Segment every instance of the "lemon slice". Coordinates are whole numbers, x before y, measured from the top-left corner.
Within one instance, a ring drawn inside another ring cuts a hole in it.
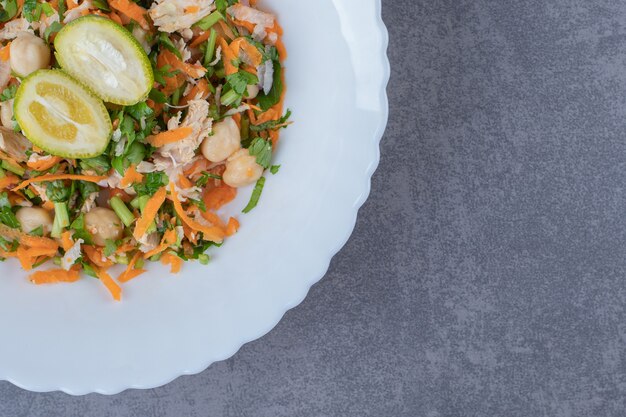
[[[62,68],[105,101],[122,105],[130,105],[145,100],[153,85],[154,76],[148,57],[142,47],[128,30],[108,18],[90,15],[75,20],[63,27],[54,40],[55,55]]]
[[[86,158],[96,156],[104,152],[110,140],[112,128],[110,117],[102,101],[61,70],[38,70],[23,80],[17,91],[14,103],[14,114],[26,137],[37,146],[54,155],[71,158]]]

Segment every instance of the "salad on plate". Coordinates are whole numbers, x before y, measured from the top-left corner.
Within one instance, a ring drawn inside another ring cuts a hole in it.
[[[220,209],[234,199],[239,188],[253,186],[249,202],[242,211],[246,214],[258,204],[264,186],[266,173],[276,174],[280,167],[271,163],[281,129],[289,125],[290,110],[284,110],[284,63],[286,52],[281,40],[282,30],[275,15],[259,9],[256,0],[1,0],[0,19],[0,259],[16,258],[34,284],[73,282],[87,276],[98,278],[115,300],[121,300],[122,284],[143,274],[148,261],[159,261],[178,273],[183,261],[209,262],[208,248],[219,246],[240,227],[237,218],[224,216]]]

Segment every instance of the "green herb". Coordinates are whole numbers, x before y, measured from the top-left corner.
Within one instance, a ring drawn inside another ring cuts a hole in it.
[[[196,186],[201,187],[205,187],[208,182],[209,179],[213,179],[222,180],[222,176],[215,174],[207,172],[203,172],[200,177],[196,182]]]
[[[109,160],[105,155],[98,155],[100,156],[85,159],[81,159],[79,162],[80,167],[84,170],[91,170],[95,171],[99,175],[106,173],[111,167]]]
[[[125,226],[130,227],[135,220],[135,218],[132,213],[125,204],[119,197],[116,196],[110,199],[109,204],[116,214],[124,224]]]
[[[66,186],[62,180],[55,180],[47,183],[46,190],[47,198],[56,203],[66,202],[69,200],[71,191],[69,187]]]
[[[210,259],[209,255],[205,254],[201,254],[199,255],[198,256],[198,260],[202,265],[206,265],[209,263]]]
[[[180,52],[176,46],[169,37],[167,33],[163,32],[161,32],[157,38],[157,42],[168,50],[173,53],[180,59],[182,59],[182,56]]]
[[[181,72],[178,70],[171,70],[171,66],[168,64],[162,67],[158,68],[154,68],[153,73],[154,71],[154,77],[155,81],[165,87],[166,83],[165,78],[169,78],[176,75]]]
[[[0,210],[0,222],[12,228],[20,228],[20,224],[12,210],[10,206],[3,206]]]
[[[116,241],[110,239],[106,239],[105,241],[104,254],[107,258],[108,257],[112,255],[116,252],[119,245]]]
[[[14,173],[20,176],[23,176],[25,172],[25,169],[18,165],[16,165],[4,159],[0,165],[3,169],[4,169]]]
[[[256,162],[264,168],[266,169],[269,168],[272,155],[272,146],[271,141],[258,137],[253,140],[248,149],[250,155],[256,157]]]
[[[12,19],[17,13],[18,9],[17,0],[2,0],[0,3],[1,8],[0,13],[0,22],[6,22]]]
[[[67,5],[65,0],[59,0],[58,3],[58,11],[59,17],[61,21],[64,19],[64,15],[67,9]]]
[[[30,231],[29,234],[29,235],[36,236],[40,237],[43,236],[43,226],[41,225],[36,228]]]
[[[146,155],[146,147],[140,143],[135,141],[131,145],[127,152],[125,154],[126,159],[133,164],[138,164],[143,161]]]
[[[68,204],[67,202],[54,202],[55,215],[51,235],[51,236],[56,238],[60,237],[63,229],[64,228],[70,225],[69,219]]]
[[[35,12],[36,14],[37,4],[37,0],[25,0],[23,6],[22,12],[24,17],[28,22],[32,22],[34,20],[38,20],[34,14]],[[39,14],[41,14],[41,10],[39,10]]]
[[[111,10],[108,4],[107,0],[93,0],[92,2],[94,6],[95,6],[99,9],[108,12],[112,11]],[[133,29],[129,30],[132,31],[132,30]]]
[[[145,101],[133,105],[125,107],[124,110],[127,114],[131,115],[135,120],[140,121],[142,117],[148,117],[153,115],[154,111],[149,107]]]
[[[284,116],[277,120],[273,120],[257,125],[251,125],[249,129],[255,132],[269,130],[276,130],[287,126],[285,125],[291,115],[291,111],[288,109]]]
[[[17,85],[12,85],[4,89],[0,95],[0,102],[3,102],[14,98],[16,93],[17,87]]]
[[[203,212],[206,212],[206,206],[204,202],[205,201],[192,199],[190,197],[189,201],[197,207]]]
[[[74,230],[73,235],[74,240],[81,239],[87,244],[92,244],[92,238],[90,233],[85,229],[84,214],[82,213],[70,224],[70,229]]]
[[[154,172],[148,173],[144,176],[144,181],[141,183],[133,185],[134,190],[140,195],[153,195],[158,189],[167,184],[168,179],[166,175],[162,172]]]
[[[236,104],[236,103],[241,101],[242,97],[242,95],[237,93],[236,91],[231,89],[224,94],[222,95],[220,100],[222,105],[226,106],[230,106]]]
[[[4,238],[5,237],[0,236],[0,248],[1,248],[5,251],[10,251],[9,241]]]
[[[165,94],[158,90],[153,88],[150,92],[149,94],[149,98],[155,102],[158,103],[166,103],[167,101],[167,97]]]
[[[192,26],[199,28],[204,31],[208,30],[210,28],[214,25],[221,20],[225,20],[224,15],[220,11],[216,11],[201,19],[201,20],[197,22]]]
[[[261,177],[256,183],[254,188],[250,199],[246,207],[241,211],[246,214],[256,207],[260,198],[265,182],[265,177]]]
[[[47,17],[51,17],[56,12],[53,7],[49,5],[51,4],[45,3],[40,3],[40,7],[42,11]]]
[[[274,175],[278,173],[281,166],[282,165],[272,165],[270,168],[270,172]]]
[[[50,26],[49,26],[45,29],[44,34],[44,35],[46,42],[49,42],[49,39],[52,34],[58,32],[62,29],[63,25],[59,22],[54,21]],[[61,0],[59,3],[59,9],[61,5],[61,4],[65,4]]]
[[[244,71],[239,71],[226,77],[227,81],[231,87],[237,94],[242,95],[246,90],[248,85],[254,85],[259,83],[257,76],[248,72]]]
[[[92,266],[87,262],[83,260],[81,260],[81,265],[84,273],[92,277],[97,278],[98,278],[97,274]]]
[[[204,57],[203,60],[203,66],[208,67],[213,60],[215,49],[217,37],[217,32],[212,27],[209,38],[206,44]]]
[[[258,103],[262,110],[265,111],[279,102],[283,91],[283,87],[281,75],[282,70],[280,62],[274,60],[273,63],[274,70],[273,79],[273,84],[271,89],[267,95],[260,93],[257,97]]]

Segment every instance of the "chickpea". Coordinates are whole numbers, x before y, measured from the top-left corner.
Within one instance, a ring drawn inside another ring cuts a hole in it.
[[[41,226],[45,235],[49,234],[51,232],[53,224],[53,219],[50,213],[46,210],[42,208],[30,207],[21,207],[16,213],[16,217],[21,224],[21,228],[24,233],[29,233]]]
[[[13,105],[14,99],[11,99],[0,103],[0,122],[2,126],[12,129],[15,127],[15,122],[13,119]]]
[[[258,85],[248,85],[247,88],[248,99],[252,99],[256,98],[260,91],[260,89]]]
[[[87,231],[92,235],[95,245],[104,246],[107,239],[116,240],[121,238],[123,233],[123,226],[121,221],[113,210],[100,207],[96,207],[86,213],[84,218]]]
[[[226,164],[226,168],[222,176],[225,183],[230,186],[236,188],[245,186],[254,183],[262,176],[264,169],[256,161],[256,157],[250,155],[247,149],[243,149],[231,156]]]
[[[42,39],[28,32],[20,32],[16,39],[11,42],[10,47],[10,59],[11,69],[17,74],[24,77],[39,69],[48,68],[51,56],[50,49]]]
[[[213,125],[213,134],[205,139],[201,145],[201,151],[205,158],[212,162],[219,162],[224,160],[239,149],[241,146],[240,142],[241,138],[239,129],[236,123],[231,117],[224,118],[224,120]]]

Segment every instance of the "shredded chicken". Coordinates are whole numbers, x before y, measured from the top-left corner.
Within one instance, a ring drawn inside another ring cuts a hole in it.
[[[205,100],[191,100],[189,103],[188,113],[182,122],[178,127],[178,117],[171,119],[168,123],[168,129],[171,130],[180,127],[192,127],[193,131],[188,137],[180,141],[166,145],[160,148],[154,158],[156,167],[165,166],[165,168],[160,170],[167,170],[167,165],[173,165],[174,167],[185,164],[194,158],[196,150],[204,139],[208,136],[211,130],[212,123],[212,119],[208,117],[209,103]]]
[[[147,39],[147,33],[144,29],[137,25],[134,25],[132,33],[135,38],[140,44],[146,53],[150,53],[151,49],[151,46]]]
[[[214,0],[156,0],[152,5],[148,12],[154,23],[162,32],[172,33],[178,31],[182,31],[189,28],[195,23],[211,13],[215,9]],[[197,11],[191,12],[187,10],[198,7]]]
[[[51,26],[55,22],[59,22],[59,14],[55,13],[48,17],[45,13],[42,13],[39,22],[32,22],[31,25],[34,29],[38,29],[39,35],[42,39],[45,39],[45,32],[47,28]]]
[[[0,40],[4,40],[15,39],[21,31],[22,32],[27,31],[32,33],[32,30],[29,30],[29,22],[23,18],[8,21],[0,31]]]
[[[65,12],[64,17],[63,23],[66,24],[82,16],[84,12],[88,12],[88,10],[94,8],[92,0],[83,0],[83,2],[78,6],[72,9]]]
[[[92,210],[96,205],[96,198],[97,198],[99,194],[98,192],[95,192],[88,195],[82,207],[81,206],[81,211],[82,213],[86,213]]]
[[[25,136],[6,127],[0,127],[0,149],[18,162],[23,162],[29,159],[26,152],[32,147],[31,142],[27,140]]]
[[[141,252],[146,253],[156,248],[160,241],[159,235],[156,231],[151,233],[147,233],[142,236],[138,241],[140,244],[140,248],[139,248]]]
[[[69,270],[78,258],[80,258],[82,254],[81,251],[81,244],[85,242],[83,239],[79,239],[74,242],[73,246],[69,249],[61,259],[61,265],[65,270]]]
[[[183,38],[177,39],[174,43],[177,49],[181,55],[181,59],[183,62],[187,62],[191,57],[191,53],[187,47],[187,44]]]

